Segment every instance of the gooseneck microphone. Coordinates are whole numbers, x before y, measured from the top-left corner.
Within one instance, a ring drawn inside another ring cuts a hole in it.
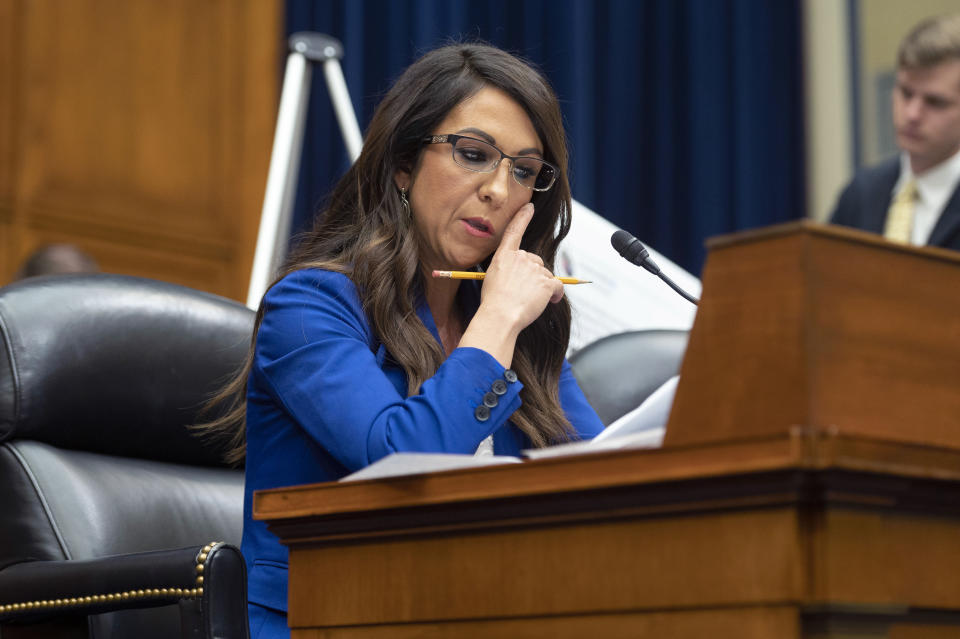
[[[651,258],[648,250],[636,238],[626,231],[618,230],[611,236],[611,243],[620,255],[635,265],[641,266],[664,281],[669,286],[680,295],[695,305],[698,305],[699,300],[690,295],[681,288],[662,272],[658,265]]]

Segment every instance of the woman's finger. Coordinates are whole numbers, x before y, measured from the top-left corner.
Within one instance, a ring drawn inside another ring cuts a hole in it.
[[[520,246],[526,228],[533,216],[534,208],[533,203],[527,203],[518,210],[509,223],[504,231],[497,253],[507,250],[518,250]]]

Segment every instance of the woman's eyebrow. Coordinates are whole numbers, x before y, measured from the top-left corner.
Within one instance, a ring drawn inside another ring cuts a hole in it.
[[[471,127],[468,127],[457,131],[458,134],[469,133],[474,135],[493,145],[497,145],[495,138],[483,130]],[[539,148],[531,147],[530,148],[522,149],[516,154],[519,156],[525,156],[533,154],[542,156],[542,152]]]
[[[467,127],[456,132],[459,134],[464,133],[469,133],[481,138],[485,141],[493,145],[496,145],[496,141],[495,138],[483,130],[471,127]]]

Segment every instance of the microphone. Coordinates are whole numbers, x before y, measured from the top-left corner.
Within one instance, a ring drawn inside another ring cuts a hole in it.
[[[659,275],[661,273],[660,269],[650,257],[649,252],[637,239],[625,230],[618,230],[611,236],[611,244],[616,249],[619,254],[633,264],[643,267],[655,275]]]
[[[643,246],[641,242],[625,230],[618,230],[611,236],[611,244],[621,256],[637,266],[641,266],[661,279],[676,292],[695,305],[698,305],[699,300],[690,295],[681,288],[662,272],[658,265],[651,258],[648,250]]]

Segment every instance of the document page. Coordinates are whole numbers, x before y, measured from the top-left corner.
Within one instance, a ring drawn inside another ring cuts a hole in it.
[[[531,459],[590,453],[618,449],[659,448],[662,444],[679,376],[674,376],[655,391],[638,407],[612,423],[592,440],[562,444],[545,448],[523,450],[524,455]]]
[[[619,228],[591,210],[573,200],[571,231],[560,245],[556,263],[556,275],[592,280],[591,284],[565,286],[565,294],[571,303],[573,319],[568,354],[594,341],[611,334],[632,330],[651,329],[691,329],[696,307],[681,297],[659,278],[622,258],[611,245],[610,238]],[[701,289],[700,280],[645,244],[650,255],[668,277],[690,294],[699,297]]]
[[[520,463],[522,459],[510,456],[430,453],[394,453],[381,459],[358,471],[344,477],[338,481],[350,481],[418,474],[473,467],[514,463]]]

